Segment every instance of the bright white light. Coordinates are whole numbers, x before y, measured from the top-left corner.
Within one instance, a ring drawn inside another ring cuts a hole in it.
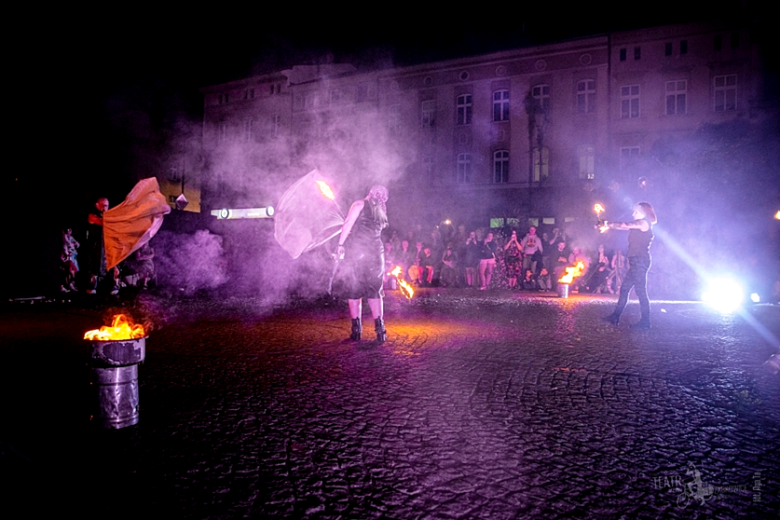
[[[719,278],[711,281],[708,288],[702,295],[702,300],[714,308],[722,313],[730,313],[736,311],[742,304],[745,297],[745,293],[743,288],[739,283],[732,279],[728,278]]]
[[[753,303],[759,303],[760,301],[760,295],[757,293],[751,293],[750,298]]]

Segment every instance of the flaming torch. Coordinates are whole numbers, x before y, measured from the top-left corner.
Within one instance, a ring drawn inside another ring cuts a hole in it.
[[[94,401],[91,419],[105,428],[119,429],[136,424],[139,420],[138,375],[138,365],[145,360],[145,346],[146,332],[141,324],[134,324],[126,315],[119,314],[113,317],[112,326],[106,326],[85,333],[84,339],[89,341],[91,365],[91,384],[94,390]]]
[[[604,207],[600,203],[594,204],[594,211],[597,216],[597,227],[601,233],[606,232],[609,228],[607,221],[601,219],[600,215],[605,211]]]
[[[565,268],[565,273],[558,281],[558,295],[562,298],[568,298],[569,286],[576,277],[582,276],[585,267],[583,261],[578,261],[576,265]]]
[[[408,300],[412,298],[414,294],[414,290],[411,285],[401,278],[400,276],[402,273],[402,268],[399,264],[387,274],[395,277],[397,281],[401,291]]]

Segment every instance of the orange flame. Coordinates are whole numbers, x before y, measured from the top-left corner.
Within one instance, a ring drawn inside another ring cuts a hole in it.
[[[326,182],[321,180],[317,180],[316,183],[319,189],[324,196],[332,200],[335,200],[335,196],[329,186]]]
[[[570,267],[566,267],[566,274],[561,277],[557,282],[564,284],[568,284],[572,283],[573,279],[576,277],[582,276],[584,273],[584,264],[582,261],[578,261],[576,265]]]
[[[143,326],[139,324],[133,324],[131,319],[123,314],[114,315],[113,321],[111,326],[104,326],[99,329],[92,330],[85,333],[84,339],[96,341],[109,341],[135,339],[145,337],[146,333]]]
[[[594,207],[594,212],[598,213],[596,214],[598,215],[606,210],[604,208],[600,203],[596,203]]]
[[[411,299],[414,294],[414,290],[411,285],[401,278],[399,277],[402,273],[402,267],[398,264],[388,275],[394,276],[398,282],[400,288],[402,292],[407,299]]]

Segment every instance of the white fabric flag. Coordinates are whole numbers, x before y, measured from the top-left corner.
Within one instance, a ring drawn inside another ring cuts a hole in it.
[[[328,192],[331,184],[316,168],[300,179],[285,192],[279,202],[274,215],[275,225],[275,237],[278,243],[295,259],[303,253],[320,245],[339,234],[345,219],[338,205]]]

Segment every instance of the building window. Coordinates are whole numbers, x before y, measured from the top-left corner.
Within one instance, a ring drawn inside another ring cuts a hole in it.
[[[687,81],[685,80],[679,80],[675,81],[670,81],[666,82],[665,94],[666,100],[666,115],[681,115],[686,113]]]
[[[423,158],[423,167],[424,183],[428,185],[433,185],[435,180],[435,161],[433,157],[427,156]]]
[[[243,135],[244,141],[251,141],[253,133],[253,120],[244,120],[243,125]]]
[[[457,125],[466,125],[471,124],[472,116],[472,94],[464,94],[457,97]]]
[[[579,179],[595,179],[595,148],[591,146],[578,146],[579,166]]]
[[[714,76],[714,109],[716,112],[723,111],[736,110],[737,106],[737,75]]]
[[[637,145],[637,147],[620,147],[620,166],[621,170],[626,170],[632,168],[635,164],[640,154],[640,149]]]
[[[629,86],[621,86],[621,119],[635,118],[639,118],[639,85],[633,85]]]
[[[595,112],[596,98],[595,80],[590,79],[588,80],[583,80],[578,82],[577,87],[577,113],[586,113]]]
[[[271,136],[274,137],[278,136],[279,134],[281,120],[281,116],[279,115],[274,115],[272,116],[271,117]]]
[[[469,153],[464,153],[462,154],[458,154],[457,158],[456,181],[458,183],[471,183],[471,171],[472,167],[471,154]]]
[[[436,104],[436,100],[428,100],[426,101],[422,101],[421,106],[421,119],[423,128],[432,128],[435,126]]]
[[[228,126],[226,122],[219,122],[217,128],[217,139],[218,143],[223,143],[227,141],[228,137]]]
[[[495,183],[508,183],[509,163],[509,152],[506,150],[500,150],[493,153],[494,176],[493,181]]]
[[[673,50],[673,44],[670,42],[669,42],[665,44],[665,56],[672,56]]]
[[[533,161],[534,165],[533,182],[539,182],[549,177],[549,148],[545,147],[541,148],[537,147],[533,149]]]
[[[619,52],[620,61],[626,61],[627,57],[627,49],[625,48],[621,48]]]
[[[680,43],[680,54],[683,55],[687,54],[688,47],[688,43],[687,40],[681,40]]]
[[[532,87],[532,97],[538,102],[538,106],[542,108],[544,111],[548,111],[550,106],[550,90],[549,85],[543,84]]]
[[[641,48],[640,46],[636,46],[635,48],[634,46],[634,60],[640,60],[641,58]]]
[[[500,90],[493,93],[493,121],[509,121],[509,90]]]

